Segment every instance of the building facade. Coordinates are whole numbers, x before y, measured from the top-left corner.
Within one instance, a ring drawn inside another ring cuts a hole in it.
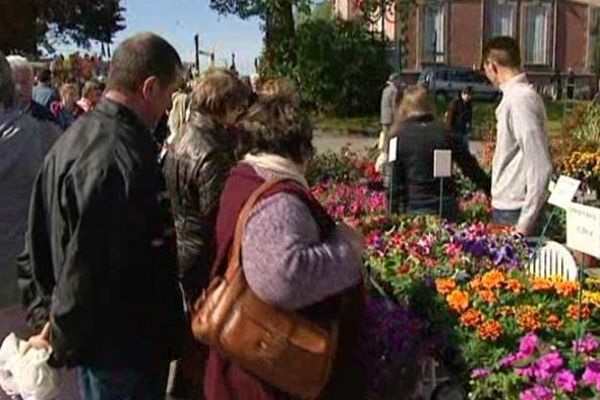
[[[558,71],[564,75],[573,70],[579,81],[594,81],[595,52],[600,0],[420,0],[414,5],[397,4],[396,7],[409,7],[402,12],[392,9],[387,12],[384,19],[372,22],[371,29],[380,33],[383,27],[386,37],[390,42],[390,62],[395,69],[401,70],[407,75],[416,75],[424,65],[439,63],[477,68],[481,65],[483,48],[486,41],[496,36],[512,36],[518,40],[522,48],[523,66],[533,80],[542,83],[549,80]],[[335,0],[335,11],[340,18],[354,18],[360,15],[358,4],[361,0]]]

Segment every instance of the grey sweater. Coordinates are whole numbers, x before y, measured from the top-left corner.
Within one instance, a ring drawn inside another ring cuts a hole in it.
[[[0,307],[17,302],[19,298],[16,273],[16,258],[23,249],[28,217],[29,203],[34,181],[39,169],[46,154],[58,136],[58,131],[54,129],[48,129],[46,124],[38,121],[26,113],[6,112],[0,116]]]
[[[496,111],[497,123],[497,140],[492,169],[492,206],[500,210],[520,210],[521,214],[517,227],[523,234],[531,234],[546,199],[548,184],[553,171],[546,129],[546,115],[543,101],[527,81],[525,75],[519,75],[502,86],[503,98]]]
[[[259,202],[249,220],[245,229],[242,245],[242,260],[244,272],[248,283],[256,295],[269,304],[288,310],[298,309],[313,304],[353,286],[359,282],[361,277],[362,261],[354,256],[348,239],[341,230],[337,230],[325,241],[320,240],[319,229],[308,207],[293,194],[279,193]],[[260,177],[267,178],[275,176],[273,172],[260,168],[255,168]]]

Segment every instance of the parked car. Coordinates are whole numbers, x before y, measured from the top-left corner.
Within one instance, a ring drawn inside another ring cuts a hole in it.
[[[430,92],[440,101],[446,101],[457,97],[462,90],[468,86],[472,87],[473,97],[476,100],[493,101],[499,100],[501,95],[499,91],[495,88],[483,74],[472,69],[462,67],[442,66],[425,67],[419,78],[418,82],[426,86]]]

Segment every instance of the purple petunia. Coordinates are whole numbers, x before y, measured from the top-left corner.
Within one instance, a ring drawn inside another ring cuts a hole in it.
[[[581,353],[588,354],[595,352],[600,346],[598,340],[592,335],[588,334],[582,338],[577,341],[573,341],[573,347],[574,351]]]
[[[596,389],[600,391],[600,361],[592,361],[587,364],[585,371],[582,376],[583,381],[585,385],[591,386],[595,385]]]
[[[536,385],[532,388],[524,391],[520,393],[520,400],[554,400],[554,396],[551,389],[545,386],[540,385]]]
[[[490,375],[491,374],[491,370],[488,368],[476,368],[478,369],[474,369],[471,374],[471,378],[475,379],[479,379],[484,378]]]
[[[520,343],[519,349],[520,359],[529,357],[534,354],[537,346],[538,340],[538,336],[533,333],[529,333],[521,338]]]
[[[537,367],[542,370],[549,373],[553,373],[561,369],[564,364],[564,360],[558,351],[553,351],[546,354],[539,358],[539,359],[536,363]]]

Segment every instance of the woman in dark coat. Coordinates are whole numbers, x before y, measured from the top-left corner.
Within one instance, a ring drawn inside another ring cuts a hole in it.
[[[434,177],[434,150],[451,150],[453,160],[465,175],[479,187],[489,193],[491,184],[488,176],[480,167],[477,161],[451,132],[445,123],[436,121],[431,103],[425,88],[421,86],[414,86],[406,89],[387,143],[388,147],[392,139],[397,141],[396,160],[388,165],[387,171],[392,184],[388,191],[388,198],[391,197],[391,209],[395,212],[437,214],[440,209],[440,179]],[[454,181],[451,177],[443,180],[442,217],[450,219],[457,218],[457,205]]]

